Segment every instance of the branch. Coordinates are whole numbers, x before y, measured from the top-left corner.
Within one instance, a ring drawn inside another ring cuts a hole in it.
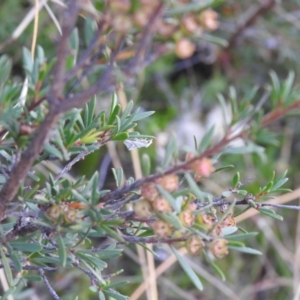
[[[97,282],[99,282],[98,278],[90,271],[80,266],[81,265],[77,262],[73,262],[72,265],[80,270],[86,274],[90,279],[92,285],[96,285]]]
[[[87,62],[90,63],[89,58],[93,51],[99,43],[99,37],[100,39],[101,35],[103,32],[102,30],[106,22],[102,21],[98,26],[98,28],[93,37],[90,43],[83,53],[81,55],[77,61],[75,66],[69,71],[65,74],[65,78],[64,79],[65,81],[69,81],[71,79],[76,75],[78,71],[84,67]],[[98,52],[102,52],[101,48],[105,49],[103,45]]]
[[[0,220],[4,219],[6,208],[9,202],[13,200],[17,193],[20,185],[27,175],[33,163],[40,153],[42,149],[44,144],[49,140],[50,136],[50,132],[58,120],[61,115],[54,109],[50,109],[48,114],[40,126],[37,130],[34,137],[30,143],[28,147],[21,156],[20,160],[13,168],[10,174],[10,179],[6,181],[0,193]]]
[[[73,166],[74,165],[78,162],[83,159],[88,155],[92,153],[98,149],[102,146],[108,142],[106,141],[101,141],[93,144],[94,148],[92,150],[88,150],[80,152],[76,157],[65,166],[55,178],[54,180],[55,182],[61,178],[65,173],[70,171]]]
[[[179,242],[185,241],[190,237],[172,238],[168,238],[150,237],[144,237],[130,236],[122,235],[122,237],[125,241],[129,242],[138,243],[145,243],[154,244],[161,243],[165,243],[169,244]]]
[[[43,269],[45,271],[50,271],[48,272],[57,271],[58,269],[58,267],[43,267],[30,265],[29,265],[22,266],[22,269],[25,270],[33,270],[40,271],[38,270]],[[10,268],[15,269],[15,265],[12,263],[10,263]],[[4,268],[4,265],[2,264],[0,264],[0,269]]]
[[[51,286],[46,276],[45,275],[44,270],[43,268],[39,268],[38,270],[40,275],[42,278],[48,289],[50,293],[53,297],[55,300],[59,300],[61,299],[54,290]]]
[[[68,49],[69,37],[73,30],[79,13],[79,6],[80,0],[69,0],[68,6],[65,10],[63,16],[62,32],[62,36],[58,43],[57,52],[57,60],[54,69],[53,76],[54,80],[47,98],[50,103],[59,103],[63,97],[63,93],[65,85],[65,79],[64,81],[65,74],[66,58],[68,54]]]
[[[17,193],[21,183],[26,177],[31,167],[41,151],[45,143],[49,140],[51,131],[57,122],[61,114],[58,106],[64,87],[65,62],[68,46],[68,39],[74,27],[78,14],[78,0],[70,0],[68,7],[64,12],[63,19],[63,26],[62,24],[63,31],[61,39],[58,43],[57,56],[57,61],[54,69],[53,78],[53,83],[49,93],[46,97],[50,104],[50,108],[48,113],[44,120],[36,131],[34,136],[29,145],[22,155],[19,162],[14,166],[10,175],[10,179],[6,181],[0,192],[0,221],[5,217],[5,213],[8,203],[13,200]]]
[[[75,95],[71,95],[62,102],[60,106],[60,111],[65,112],[69,110],[74,107],[82,107],[86,103],[96,94],[100,92],[107,91],[111,90],[116,83],[113,72],[114,68],[114,63],[118,53],[116,50],[110,60],[110,63],[103,75],[96,82],[87,89]],[[161,15],[163,10],[164,5],[160,4],[150,17],[148,25],[145,29],[138,47],[133,60],[129,63],[123,71],[127,79],[138,72],[137,68],[140,64],[142,59],[151,40],[151,35],[155,28],[156,22]]]
[[[269,0],[265,1],[253,11],[253,13],[244,21],[240,22],[240,24],[237,28],[233,35],[229,39],[227,47],[226,46],[225,51],[230,51],[233,46],[235,45],[238,38],[246,29],[256,22],[257,18],[262,15],[266,13],[276,4],[276,0]]]

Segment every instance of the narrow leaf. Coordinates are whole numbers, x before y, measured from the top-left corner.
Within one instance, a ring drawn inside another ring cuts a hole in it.
[[[259,212],[267,216],[277,220],[283,221],[283,217],[282,216],[277,214],[272,210],[268,208],[262,207],[257,210],[261,211]]]
[[[259,233],[257,232],[248,232],[250,233],[239,234],[228,236],[225,238],[229,241],[235,241],[244,240],[249,238],[254,237]]]
[[[214,124],[205,134],[200,143],[198,149],[199,152],[201,152],[207,149],[210,143],[214,132],[215,126]]]
[[[171,137],[167,146],[167,147],[163,161],[161,165],[162,168],[165,169],[169,163],[172,158],[174,151],[175,153],[176,147],[176,141],[174,136],[171,136]]]
[[[66,266],[67,256],[65,245],[65,244],[61,235],[59,233],[57,240],[58,245],[58,249],[59,259],[62,266],[64,267]]]
[[[146,176],[150,175],[151,169],[151,162],[150,158],[148,154],[144,153],[142,156],[141,165],[142,165],[143,175]]]
[[[226,169],[233,168],[234,168],[234,165],[227,165],[216,169],[214,172],[215,173]]]
[[[129,138],[129,134],[125,132],[123,132],[118,134],[114,136],[113,136],[111,140],[120,141],[124,141]]]
[[[10,268],[8,259],[7,259],[5,254],[2,249],[0,249],[1,253],[1,259],[4,269],[5,274],[9,285],[11,287],[13,284],[13,278],[11,268]]]
[[[189,185],[191,189],[193,194],[200,200],[203,201],[205,197],[204,198],[204,194],[200,189],[192,177],[189,173],[185,173],[185,176]]]
[[[262,252],[259,251],[255,249],[247,247],[240,247],[232,246],[228,246],[229,249],[234,250],[245,253],[249,254],[258,255],[262,255]]]
[[[38,243],[30,243],[14,241],[11,241],[10,244],[14,249],[26,252],[30,252],[32,253],[41,251],[44,248]]]
[[[109,299],[122,300],[127,300],[130,298],[127,296],[121,295],[121,294],[114,290],[104,290],[103,293],[108,296],[112,298]]]
[[[182,268],[198,290],[202,291],[203,290],[203,286],[199,278],[190,266],[183,258],[176,249],[172,245],[171,248],[178,261]]]
[[[120,242],[124,242],[124,239],[115,231],[109,227],[105,225],[102,224],[101,227],[109,236]]]
[[[17,252],[13,251],[12,247],[8,245],[7,248],[9,252],[10,257],[15,267],[15,268],[18,272],[22,271],[22,266],[17,254],[15,253]]]
[[[171,194],[164,189],[159,185],[156,185],[157,190],[158,190],[163,197],[167,200],[174,210],[178,213],[180,210],[180,206],[178,202],[173,198]]]

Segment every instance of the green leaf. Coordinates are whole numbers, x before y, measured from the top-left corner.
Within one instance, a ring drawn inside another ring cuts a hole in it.
[[[190,187],[192,192],[199,200],[204,201],[205,195],[200,189],[190,174],[186,172],[185,174],[185,178],[186,178],[188,183]],[[209,200],[211,199],[209,198],[208,198]]]
[[[148,117],[155,113],[155,111],[149,111],[145,112],[139,113],[132,118],[131,122],[134,122],[139,121]]]
[[[112,112],[109,116],[107,124],[110,125],[111,125],[115,122],[116,118],[116,116],[120,113],[121,109],[121,105],[119,104],[117,104]]]
[[[86,46],[88,46],[90,45],[92,40],[94,37],[94,33],[97,27],[97,23],[94,18],[90,17],[86,17],[85,19],[84,26],[84,41]]]
[[[219,168],[215,169],[214,173],[224,170],[236,167],[233,165],[225,165],[227,166],[223,166]]]
[[[98,287],[94,286],[90,286],[89,289],[91,291],[95,293],[98,292]]]
[[[231,227],[223,227],[221,231],[223,236],[226,236],[226,239],[228,235],[230,235],[238,230],[238,228],[234,226],[229,226]]]
[[[44,146],[44,150],[49,154],[59,159],[59,160],[63,160],[63,156],[59,150],[54,146],[48,143]]]
[[[250,233],[239,234],[227,236],[226,239],[229,241],[236,241],[248,239],[254,237],[259,233],[257,232],[248,232]]]
[[[14,249],[26,252],[30,252],[32,253],[41,251],[44,248],[38,243],[30,243],[15,241],[11,241],[10,244]]]
[[[243,242],[237,241],[229,241],[228,244],[230,246],[241,247],[245,247],[245,244]]]
[[[92,124],[93,120],[94,112],[95,114],[96,99],[94,96],[93,99],[87,104],[86,105],[84,110],[83,111],[83,122],[85,127],[86,127]]]
[[[199,278],[190,266],[173,246],[171,246],[171,248],[178,261],[182,268],[198,290],[202,291],[203,290],[203,286]]]
[[[180,221],[178,217],[170,213],[169,214],[165,213],[161,213],[157,212],[156,214],[157,216],[173,226],[174,228],[179,230],[182,229],[182,226]]]
[[[78,27],[74,28],[70,36],[69,42],[70,46],[70,48],[76,52],[78,51],[79,47],[79,39],[78,28],[76,28]]]
[[[111,237],[120,242],[125,242],[123,238],[115,231],[109,227],[105,225],[101,224],[101,228]]]
[[[107,268],[107,263],[102,260],[98,259],[90,250],[90,253],[82,253],[82,251],[77,251],[76,254],[79,257],[84,261],[90,265],[95,267],[96,268],[101,271],[106,268]]]
[[[1,55],[0,60],[0,70],[1,68],[0,77],[0,90],[1,92],[1,87],[6,83],[10,75],[11,71],[12,63],[10,59],[5,55]]]
[[[120,188],[124,183],[124,175],[123,170],[122,168],[118,168],[116,169],[112,168],[112,170],[116,183],[117,187]]]
[[[112,297],[112,299],[119,300],[129,300],[129,297],[127,296],[122,295],[116,291],[112,290],[103,290],[103,293],[109,297]]]
[[[123,132],[118,134],[114,136],[113,136],[111,140],[120,141],[124,141],[129,138],[129,134],[125,132]]]
[[[275,106],[280,99],[280,92],[281,88],[280,81],[276,73],[272,70],[269,74],[271,78],[272,83],[271,96],[272,97],[270,97],[274,106]]]
[[[112,250],[101,249],[99,253],[97,255],[99,259],[103,259],[104,260],[114,258],[120,256],[123,250],[121,249],[110,249]]]
[[[173,198],[171,194],[164,189],[159,185],[156,185],[157,190],[158,190],[163,197],[167,200],[172,207],[177,213],[181,211],[180,203]]]
[[[226,279],[226,277],[223,271],[211,260],[209,262],[215,273],[220,277],[222,281],[225,281]]]
[[[262,255],[262,252],[259,251],[255,249],[247,247],[240,247],[232,246],[228,246],[229,249],[234,250],[245,253],[249,254],[258,255]]]
[[[11,268],[10,268],[8,259],[7,259],[5,254],[2,249],[0,249],[1,255],[1,259],[4,269],[5,274],[9,285],[11,287],[13,284],[13,278]]]
[[[18,272],[22,271],[22,266],[20,261],[17,255],[10,245],[7,245],[7,248],[11,259],[15,267],[15,268]]]
[[[273,192],[275,191],[283,185],[288,181],[288,178],[284,178],[282,179],[281,179],[275,182],[270,190],[271,193],[271,191]]]
[[[2,295],[1,300],[8,299],[9,294],[10,295],[14,295],[17,289],[17,286],[12,286],[14,287],[11,287]]]
[[[172,135],[167,146],[166,152],[165,153],[164,158],[161,165],[162,168],[165,169],[169,163],[172,158],[173,155],[176,149],[176,140],[174,136]]]
[[[67,255],[64,241],[61,235],[59,234],[57,238],[58,248],[58,253],[60,262],[63,267],[67,266],[66,265],[67,259]]]
[[[272,187],[273,187],[274,183],[275,182],[271,181],[267,184],[268,185],[263,188],[262,189],[260,192],[261,193],[268,193]]]
[[[205,1],[189,3],[184,5],[178,5],[171,9],[167,10],[166,14],[167,16],[180,15],[186,13],[193,12],[197,12],[203,10],[207,8],[211,8],[213,6],[223,2],[223,0],[207,0]]]
[[[151,253],[154,257],[158,258],[160,257],[157,253],[152,250],[154,249],[150,249],[150,248],[145,245],[147,244],[141,243],[137,243],[137,244],[147,251]]]
[[[98,297],[99,295],[99,300],[106,300],[105,297],[104,293],[101,291],[99,291]]]
[[[23,47],[23,67],[27,72],[25,73],[30,74],[31,74],[31,73],[33,69],[33,65],[34,63],[30,52],[27,48]]]
[[[131,281],[127,281],[123,280],[125,281],[121,281],[113,283],[109,285],[109,288],[114,288],[126,285]]]
[[[38,275],[25,275],[21,277],[31,282],[38,282],[42,280],[42,277]]]
[[[148,154],[144,153],[142,156],[141,163],[144,177],[145,176],[149,176],[151,171],[151,162],[150,158]]]
[[[115,119],[116,121],[115,134],[118,134],[120,132],[121,126],[119,115],[118,117],[117,115]]]
[[[237,187],[240,181],[240,174],[238,171],[234,176],[232,182],[232,187],[235,188]]]
[[[231,196],[232,195],[232,191],[226,191],[222,193],[222,197],[225,197],[226,198]]]
[[[277,214],[271,209],[264,207],[262,207],[258,209],[260,213],[261,213],[274,219],[278,220],[283,221],[283,217],[282,216]]]
[[[248,191],[244,190],[237,190],[236,193],[240,195],[245,196],[248,194]]]
[[[219,45],[223,47],[227,47],[228,46],[228,42],[224,39],[216,36],[214,35],[203,33],[198,37],[201,39],[207,42],[213,43],[214,44]]]
[[[288,99],[288,97],[290,94],[292,90],[293,85],[295,77],[295,73],[292,71],[290,71],[287,78],[283,83],[282,88],[280,100],[284,102]]]
[[[198,147],[197,148],[197,149],[200,153],[207,149],[211,142],[215,127],[215,125],[213,125],[205,134],[202,139]]]
[[[123,123],[128,116],[131,111],[133,107],[133,102],[134,101],[130,100],[127,105],[123,112],[120,121],[121,119],[121,124],[123,124]]]

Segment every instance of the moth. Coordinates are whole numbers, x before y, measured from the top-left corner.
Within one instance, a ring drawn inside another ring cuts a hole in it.
[[[128,150],[132,150],[136,148],[140,148],[149,147],[149,146],[152,142],[152,139],[138,138],[132,138],[125,140],[124,143]]]

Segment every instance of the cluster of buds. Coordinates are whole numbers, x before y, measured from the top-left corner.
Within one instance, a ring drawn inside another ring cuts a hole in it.
[[[155,29],[159,42],[163,44],[166,40],[171,39],[175,42],[174,52],[179,58],[184,59],[191,57],[196,52],[196,46],[192,39],[197,38],[201,35],[203,31],[211,31],[215,30],[219,27],[218,14],[209,8],[200,12],[191,12],[180,15],[169,16],[167,17],[163,16],[155,21]],[[137,1],[133,4],[131,0],[110,0],[107,4],[107,8],[101,16],[102,23],[106,24],[106,30],[111,29],[116,32],[122,34],[127,34],[136,32],[138,28],[143,28],[150,25],[150,19],[162,2],[158,0],[143,0]],[[192,1],[187,1],[178,5],[187,5]],[[139,34],[135,36],[139,39]]]
[[[65,202],[61,202],[63,203],[51,205],[45,212],[45,214],[48,218],[57,223],[62,223],[69,224],[73,223],[77,221],[79,217],[78,212],[78,210],[73,208],[72,207],[69,203]]]
[[[176,31],[176,36],[181,38],[178,38],[175,47],[175,52],[178,57],[182,59],[186,59],[190,57],[195,53],[196,49],[196,45],[188,38],[189,36],[194,37],[200,36],[204,30],[211,31],[216,30],[219,26],[218,19],[218,15],[214,10],[208,9],[198,13],[190,13],[184,14],[179,22],[179,29],[177,33]]]
[[[184,225],[186,227],[190,227],[194,224],[195,220],[195,217],[194,212],[197,208],[197,206],[193,199],[183,200],[181,211],[179,215],[179,219],[181,220],[182,225]]]
[[[226,227],[231,227],[235,226],[235,221],[231,213],[219,224],[216,210],[212,209],[210,212],[197,214],[197,205],[195,201],[195,196],[190,194],[182,200],[181,208],[177,215],[182,225],[182,229],[176,229],[165,219],[159,218],[159,213],[164,213],[168,214],[173,212],[173,208],[165,197],[161,195],[157,187],[158,184],[165,190],[170,193],[178,190],[179,184],[178,175],[166,175],[158,179],[153,182],[144,184],[141,189],[141,193],[142,199],[134,204],[134,211],[136,216],[142,218],[147,222],[151,217],[156,215],[155,221],[151,221],[152,228],[156,236],[160,238],[171,237],[175,239],[183,239],[179,242],[176,242],[176,246],[185,246],[189,254],[195,256],[200,255],[204,247],[208,248],[213,255],[217,258],[221,258],[228,254],[227,240],[222,238],[222,229]],[[194,170],[199,175],[209,175],[213,168],[210,160],[208,158],[197,160],[189,165],[189,168]],[[211,238],[211,240],[205,241],[200,237],[196,235],[191,235],[189,228],[195,224],[204,229]]]
[[[179,186],[179,181],[178,176],[171,174],[162,177],[156,180],[152,183],[147,183],[143,185],[141,189],[141,193],[142,199],[134,204],[134,211],[136,216],[140,218],[149,218],[156,212],[164,213],[168,213],[174,211],[167,199],[160,194],[155,185],[160,185],[163,189],[170,193],[171,193],[177,190]],[[173,230],[171,225],[165,221],[160,219],[158,219],[153,223],[152,227],[155,233],[159,237],[167,237],[171,235]]]

